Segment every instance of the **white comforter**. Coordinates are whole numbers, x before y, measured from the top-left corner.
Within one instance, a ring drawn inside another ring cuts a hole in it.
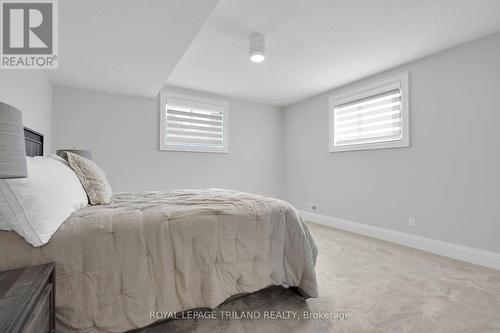
[[[34,249],[13,232],[0,232],[0,270],[52,261],[56,261],[56,315],[59,332],[117,332],[145,326],[156,320],[149,315],[151,311],[177,312],[200,307],[215,307],[232,295],[256,291],[270,285],[298,286],[305,296],[317,297],[318,293],[314,267],[317,254],[317,249],[309,232],[296,210],[289,204],[283,201],[235,191],[213,189],[209,190],[187,190],[171,192],[126,193],[115,195],[110,206],[90,206],[74,213],[57,231],[47,245]]]

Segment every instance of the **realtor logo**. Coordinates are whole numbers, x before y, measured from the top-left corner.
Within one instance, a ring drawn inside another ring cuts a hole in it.
[[[39,0],[25,1],[2,0],[0,3],[1,31],[0,68],[7,69],[56,69],[58,65],[58,31],[57,0]]]

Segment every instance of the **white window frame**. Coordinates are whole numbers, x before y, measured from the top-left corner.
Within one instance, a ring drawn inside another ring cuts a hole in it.
[[[406,147],[410,147],[410,130],[409,107],[409,76],[408,71],[400,74],[388,77],[375,83],[365,84],[357,87],[347,93],[337,94],[331,95],[329,99],[329,152],[338,152],[389,148]],[[401,89],[401,114],[402,140],[349,145],[335,146],[334,134],[334,108],[339,105],[348,103],[398,88]]]
[[[160,151],[192,152],[213,153],[229,153],[229,103],[225,101],[208,98],[185,94],[173,93],[161,90],[160,95]],[[166,106],[169,99],[180,100],[186,104],[193,105],[194,107],[207,108],[213,107],[222,108],[224,113],[223,122],[223,138],[224,146],[223,148],[203,147],[195,147],[171,145],[166,142],[167,124],[167,118]]]

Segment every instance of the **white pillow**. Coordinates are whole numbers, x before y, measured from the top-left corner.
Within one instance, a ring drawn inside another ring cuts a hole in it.
[[[14,230],[29,243],[34,246],[40,246],[46,244],[62,223],[74,212],[88,205],[88,198],[78,178],[70,167],[55,159],[43,157],[27,157],[28,178],[0,180],[0,229],[5,230]]]
[[[61,162],[62,163],[68,166],[69,166],[69,163],[63,158],[62,157],[55,154],[48,154],[47,157],[50,158],[54,159]]]

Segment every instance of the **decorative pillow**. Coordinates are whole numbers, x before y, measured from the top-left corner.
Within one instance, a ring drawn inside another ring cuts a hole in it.
[[[76,154],[70,152],[66,152],[66,156],[69,164],[80,180],[89,198],[91,205],[109,204],[112,194],[112,189],[103,171],[93,161]]]
[[[28,178],[0,180],[0,230],[13,230],[33,246],[40,246],[47,243],[63,222],[74,212],[88,205],[88,198],[78,178],[70,167],[54,159],[42,157],[27,157]]]
[[[68,166],[69,166],[69,164],[67,160],[62,157],[55,154],[50,154],[46,157],[54,159],[61,162],[62,163]]]

